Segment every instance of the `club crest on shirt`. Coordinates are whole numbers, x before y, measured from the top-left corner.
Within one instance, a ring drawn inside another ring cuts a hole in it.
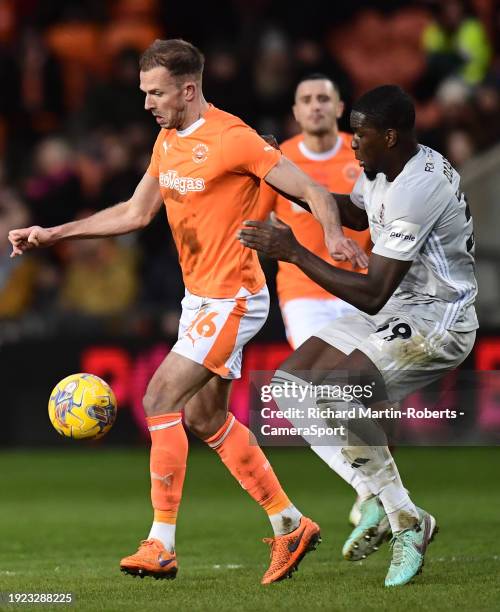
[[[192,151],[193,155],[192,156],[193,162],[197,163],[201,163],[207,160],[209,150],[207,145],[203,144],[204,143],[199,143],[193,147]]]
[[[384,224],[385,208],[384,203],[382,203],[379,212],[379,223],[383,225]]]

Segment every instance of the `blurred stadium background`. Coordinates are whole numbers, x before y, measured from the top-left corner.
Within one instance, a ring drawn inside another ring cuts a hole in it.
[[[348,106],[340,127],[348,129],[349,103],[365,90],[384,82],[400,83],[416,97],[419,140],[443,152],[460,171],[475,220],[481,335],[467,367],[493,371],[500,361],[500,266],[500,242],[497,237],[500,201],[500,10],[495,0],[389,1],[326,2],[310,0],[305,7],[278,0],[202,2],[181,3],[153,0],[0,0],[0,346],[0,364],[8,382],[7,403],[23,410],[23,420],[14,409],[5,414],[0,440],[4,444],[59,443],[47,425],[42,408],[53,384],[70,372],[90,370],[108,379],[115,388],[121,408],[119,423],[109,442],[133,442],[141,439],[141,399],[147,380],[175,338],[183,286],[164,211],[145,232],[114,239],[68,242],[46,251],[10,260],[7,233],[11,227],[58,224],[128,198],[147,165],[158,126],[143,108],[143,96],[138,87],[137,57],[154,38],[181,36],[197,44],[206,53],[205,96],[215,104],[242,117],[261,133],[274,133],[280,141],[297,132],[290,110],[296,81],[305,74],[321,71],[335,79]],[[273,368],[287,352],[281,318],[274,298],[269,322],[247,350],[244,370]],[[476,407],[483,428],[499,427],[500,415],[490,401]],[[236,385],[233,401],[239,416],[245,419],[247,379]],[[272,288],[275,266],[269,260],[264,265]]]
[[[155,609],[155,598],[142,583],[134,595],[113,581],[117,559],[134,547],[149,521],[146,436],[143,429],[141,399],[148,379],[175,339],[183,286],[164,212],[144,232],[115,239],[70,242],[11,260],[7,233],[12,227],[59,224],[128,198],[147,165],[158,126],[143,109],[137,66],[138,54],[157,37],[183,37],[200,47],[206,55],[204,86],[207,100],[238,115],[262,133],[273,133],[280,141],[297,132],[290,110],[296,81],[307,73],[324,72],[336,81],[348,107],[340,126],[347,130],[350,103],[365,90],[383,83],[399,83],[416,98],[419,141],[442,151],[461,172],[475,222],[479,295],[477,304],[481,330],[466,369],[491,371],[500,366],[500,197],[500,8],[496,0],[346,1],[222,0],[215,2],[144,0],[0,0],[0,371],[2,375],[2,418],[0,431],[3,509],[0,513],[5,554],[0,555],[0,588],[37,588],[73,590],[81,578],[88,590],[82,609],[125,610],[137,595],[142,609]],[[452,529],[467,533],[463,559],[471,561],[464,579],[462,563],[449,566],[447,559],[462,560],[445,536],[440,564],[435,560],[426,602],[433,608],[495,609],[487,589],[470,597],[460,586],[498,573],[498,556],[489,544],[498,516],[497,453],[492,449],[424,453],[402,448],[399,457],[421,499],[446,513]],[[222,553],[216,530],[225,530],[228,541],[241,536],[241,521],[246,525],[242,548],[250,546],[250,532],[267,531],[263,520],[223,472],[199,450],[191,461],[197,476],[188,476],[184,520],[181,525],[188,581],[177,590],[194,609],[209,609],[212,590],[227,594],[226,606],[241,606],[242,594],[259,579],[256,572],[247,583],[245,554]],[[91,371],[110,381],[121,405],[116,426],[105,439],[84,449],[58,437],[48,422],[46,406],[50,390],[59,379],[76,371]],[[305,449],[271,452],[277,470],[301,504],[316,510],[327,529],[348,532],[345,517],[353,496]],[[275,298],[268,322],[246,351],[243,381],[235,384],[231,408],[245,421],[248,414],[248,373],[253,369],[272,370],[289,351]],[[467,427],[498,443],[500,427],[500,384],[494,374],[470,401]],[[298,581],[289,607],[323,607],[331,600],[329,565],[333,549],[321,547],[314,594]],[[366,602],[380,597],[380,605],[419,609],[420,590],[404,601],[380,592],[386,558],[366,567]],[[359,584],[360,571],[340,564],[336,578],[346,607]],[[207,574],[233,564],[237,590],[231,595],[224,580],[205,583]],[[248,600],[249,608],[286,605],[282,589],[272,600]],[[272,291],[275,264],[263,261]],[[102,577],[110,589],[107,603],[90,596],[102,596]],[[190,600],[200,583],[207,587],[202,599]],[[210,526],[204,524],[203,508],[213,513]],[[63,446],[65,453],[30,448]],[[136,445],[136,450],[109,449],[116,445]],[[38,558],[25,570],[35,546]],[[194,528],[200,546],[188,538]],[[335,535],[335,559],[342,539]],[[121,521],[115,522],[116,507],[121,507]],[[264,568],[264,551],[255,552]],[[223,502],[210,492],[216,490],[225,496]],[[95,533],[96,518],[104,528]],[[206,565],[196,565],[203,553]],[[229,528],[227,516],[237,517]],[[321,493],[328,485],[331,498]],[[72,545],[81,552],[76,560]]]

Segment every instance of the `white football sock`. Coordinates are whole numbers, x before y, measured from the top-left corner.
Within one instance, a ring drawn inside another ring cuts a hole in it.
[[[386,512],[393,534],[404,529],[411,529],[418,520],[418,512],[416,507],[410,498],[406,489],[400,483],[394,482],[385,487],[379,494],[379,498]],[[388,511],[387,508],[393,508],[398,505],[394,510]]]
[[[366,483],[370,488],[373,494],[378,495],[388,517],[393,533],[412,527],[418,519],[418,512],[402,482],[396,465],[388,448],[379,446],[353,446],[351,447],[344,447],[342,452],[348,461],[352,462],[363,476]]]
[[[151,529],[149,534],[148,539],[154,538],[160,540],[164,546],[166,550],[172,553],[175,551],[175,535],[176,525],[168,523],[156,521],[153,521]]]
[[[269,515],[269,517],[273,530],[275,536],[284,535],[294,531],[299,526],[302,515],[293,504],[278,513]]]
[[[372,497],[373,497],[373,493],[363,478],[356,474],[351,482],[351,484],[356,491],[360,502],[362,502]]]
[[[363,500],[369,498],[372,494],[370,490],[356,471],[344,458],[341,453],[342,446],[340,438],[337,439],[337,444],[325,445],[317,445],[318,438],[313,436],[304,436],[304,439],[310,444],[310,448],[335,472],[356,490],[359,497]],[[294,384],[300,387],[310,388],[310,384],[298,377],[285,371],[277,370],[272,382],[273,387],[282,387],[285,383]],[[297,397],[293,398],[286,395],[283,398],[280,394],[275,400],[280,409],[285,410],[292,407],[301,410],[305,407],[304,402],[299,402],[300,392]],[[298,427],[307,427],[313,425],[326,428],[331,427],[331,423],[328,423],[325,419],[317,418],[309,420],[305,418],[295,419],[291,418],[289,422]],[[341,407],[342,402],[338,403]]]
[[[342,446],[311,446],[311,448],[326,464],[342,478],[355,489],[360,500],[363,501],[369,498],[373,495],[370,489],[364,481],[364,480],[348,462],[346,461],[341,452]]]

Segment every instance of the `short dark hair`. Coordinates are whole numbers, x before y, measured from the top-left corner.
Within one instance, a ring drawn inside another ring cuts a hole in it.
[[[357,112],[363,114],[366,118],[367,122],[375,128],[384,130],[392,128],[402,131],[413,131],[415,124],[415,108],[412,98],[400,87],[396,85],[385,85],[373,89],[367,92],[363,95],[353,104],[352,112]]]
[[[316,73],[306,74],[305,76],[301,77],[296,86],[295,91],[296,92],[300,84],[306,81],[315,80],[324,80],[329,81],[332,85],[337,94],[340,96],[339,89],[337,85],[330,77],[323,73],[317,72]]]
[[[139,63],[141,71],[147,71],[157,67],[164,67],[175,77],[194,76],[201,79],[204,65],[204,57],[200,50],[190,43],[181,39],[173,39],[163,40],[157,39],[147,48],[141,56]]]

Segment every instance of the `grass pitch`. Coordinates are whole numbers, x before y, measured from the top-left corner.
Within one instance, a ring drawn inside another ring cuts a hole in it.
[[[382,587],[389,560],[388,545],[364,562],[352,563],[341,560],[340,549],[349,531],[346,517],[353,500],[353,492],[308,449],[273,450],[267,453],[294,504],[321,524],[323,543],[317,551],[307,556],[293,579],[263,588],[259,581],[267,566],[268,552],[260,537],[272,535],[266,516],[228,474],[216,455],[204,447],[191,450],[177,533],[177,549],[180,568],[176,581],[141,580],[122,575],[117,568],[120,557],[134,552],[140,539],[146,537],[151,522],[147,449],[102,450],[75,444],[75,448],[53,451],[8,451],[0,453],[0,592],[74,593],[75,603],[51,605],[0,605],[0,609],[23,609],[109,611],[302,609],[343,610],[498,610],[500,605],[500,577],[498,449],[398,449],[397,462],[415,501],[435,515],[442,530],[428,551],[424,572],[408,586],[391,590]]]

